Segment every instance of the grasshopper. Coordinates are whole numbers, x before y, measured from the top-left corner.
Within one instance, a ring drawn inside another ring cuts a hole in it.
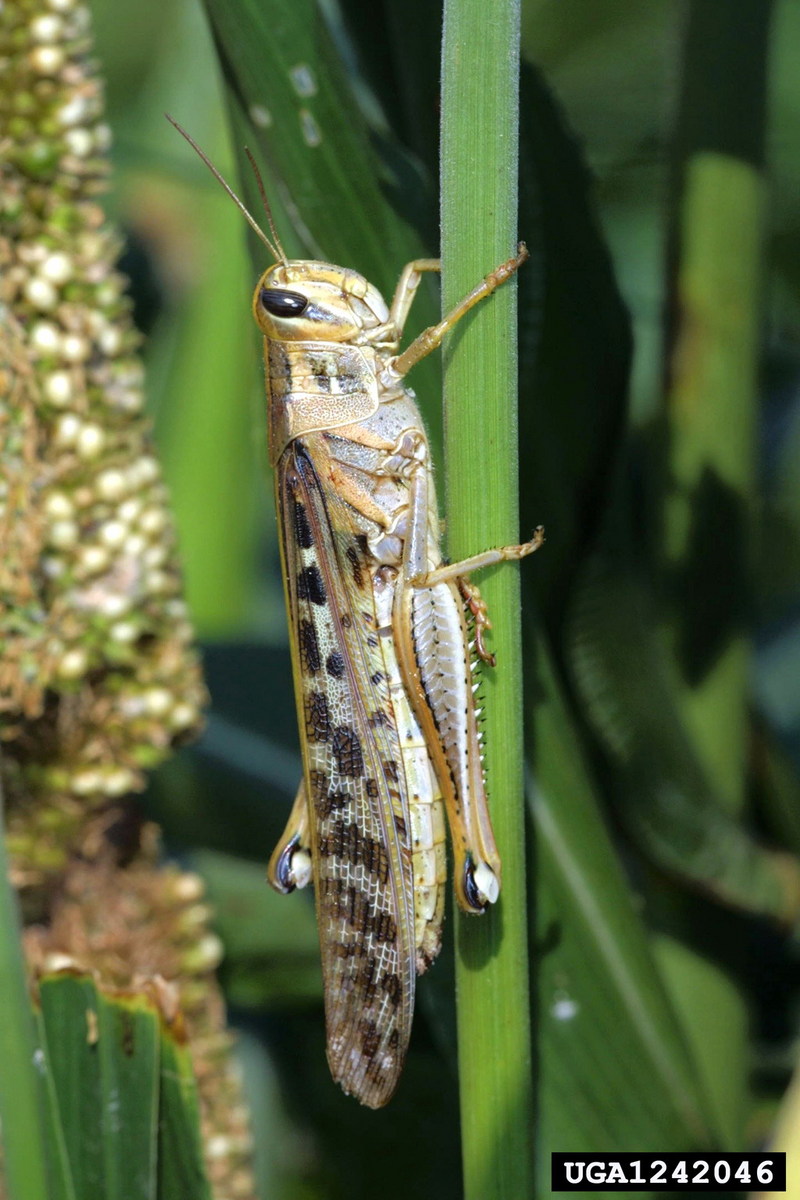
[[[258,279],[253,298],[253,315],[263,335],[269,434],[304,772],[288,822],[269,863],[268,879],[283,894],[313,881],[321,946],[329,1064],[334,1080],[373,1109],[386,1104],[396,1087],[409,1041],[417,976],[433,962],[440,948],[446,881],[445,813],[451,831],[456,901],[465,913],[480,913],[498,898],[502,873],[486,800],[476,675],[481,662],[495,665],[483,642],[490,623],[484,602],[468,574],[482,567],[527,556],[544,541],[541,526],[529,542],[486,551],[458,563],[443,563],[430,449],[413,392],[403,382],[414,365],[433,350],[464,315],[514,274],[527,257],[526,247],[485,277],[440,323],[427,329],[400,353],[403,329],[423,273],[440,271],[438,259],[418,259],[405,266],[389,307],[375,287],[353,270],[318,261],[289,260],[283,251],[253,159],[273,239],[269,240],[196,144],[178,127],[242,210],[275,260]]]

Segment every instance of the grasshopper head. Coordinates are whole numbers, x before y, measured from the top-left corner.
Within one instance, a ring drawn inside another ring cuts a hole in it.
[[[301,340],[365,343],[371,340],[375,331],[385,326],[390,315],[381,294],[364,277],[353,271],[317,261],[298,260],[274,264],[260,278],[254,294],[253,309],[256,322],[266,337],[282,341]]]
[[[380,293],[362,276],[356,272],[313,260],[288,260],[279,239],[261,176],[253,156],[246,150],[254,171],[274,243],[268,237],[195,141],[171,116],[169,120],[196,152],[237,206],[276,261],[260,278],[254,294],[253,309],[256,322],[266,337],[279,341],[320,341],[366,343],[393,340],[394,328],[390,323],[388,309]]]

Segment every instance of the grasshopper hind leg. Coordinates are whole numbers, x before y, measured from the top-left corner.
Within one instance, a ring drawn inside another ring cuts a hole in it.
[[[285,830],[274,850],[267,869],[267,877],[270,884],[275,890],[283,894],[287,894],[308,884],[312,875],[309,822],[304,780],[301,780]]]
[[[488,550],[456,563],[432,565],[438,557],[438,546],[432,539],[430,476],[423,466],[414,472],[411,482],[402,579],[397,589],[393,621],[398,657],[405,687],[428,745],[431,761],[443,794],[451,833],[455,866],[454,881],[457,901],[464,912],[479,913],[498,899],[501,883],[501,865],[492,830],[486,794],[480,712],[474,697],[480,682],[473,675],[478,661],[492,662],[482,637],[490,625],[486,606],[477,587],[464,577],[471,571],[505,561],[516,561],[539,549],[544,539],[544,529],[538,528],[530,542]]]
[[[489,904],[494,904],[498,900],[500,889],[500,882],[498,876],[490,864],[482,860],[476,865],[470,853],[464,865],[463,882],[463,893],[468,905],[468,911],[479,913],[485,911]]]

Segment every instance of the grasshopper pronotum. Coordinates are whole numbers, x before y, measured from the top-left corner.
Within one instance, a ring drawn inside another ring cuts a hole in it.
[[[314,882],[323,969],[329,1064],[335,1081],[366,1105],[380,1108],[393,1094],[408,1046],[417,974],[428,968],[440,949],[446,865],[443,807],[451,830],[456,899],[466,913],[480,913],[499,896],[501,869],[486,802],[475,672],[481,660],[494,664],[482,641],[489,617],[469,572],[500,561],[520,559],[542,545],[541,527],[529,543],[491,550],[454,564],[443,564],[433,474],[425,431],[405,376],[472,307],[510,277],[528,256],[525,247],[481,281],[439,324],[426,330],[399,354],[399,342],[422,272],[439,271],[439,260],[419,259],[404,267],[391,305],[357,272],[318,261],[286,259],[261,186],[272,237],[271,242],[190,137],[178,127],[242,210],[276,260],[258,280],[253,299],[254,318],[263,333],[269,431],[304,772],[288,823],[269,865],[269,882],[282,893]]]

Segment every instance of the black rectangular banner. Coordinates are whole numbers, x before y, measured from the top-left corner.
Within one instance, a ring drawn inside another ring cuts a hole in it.
[[[588,1154],[554,1152],[551,1156],[551,1187],[553,1192],[574,1191],[701,1191],[750,1192],[786,1190],[786,1172],[785,1153],[770,1152],[756,1153],[681,1153],[677,1152]]]

